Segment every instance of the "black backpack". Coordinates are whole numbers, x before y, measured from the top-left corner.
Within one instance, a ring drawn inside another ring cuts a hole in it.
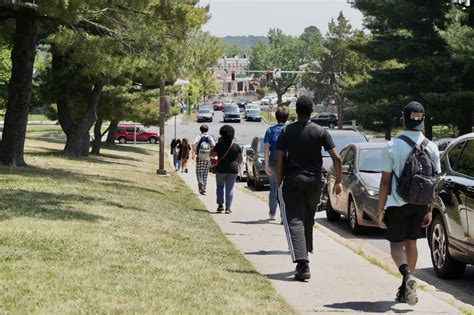
[[[400,175],[397,179],[397,185],[396,190],[398,194],[403,200],[409,204],[423,205],[427,205],[431,203],[435,195],[436,181],[436,173],[435,164],[426,150],[426,146],[429,144],[429,140],[425,138],[419,146],[407,136],[402,135],[397,138],[402,140],[412,147],[412,149],[406,161],[403,169]]]

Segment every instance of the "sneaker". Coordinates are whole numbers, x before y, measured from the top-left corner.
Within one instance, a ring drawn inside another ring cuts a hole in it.
[[[416,280],[414,276],[410,274],[410,275],[407,276],[406,281],[405,299],[407,304],[412,305],[416,305],[418,301],[418,298],[416,289],[417,285]]]
[[[405,294],[406,288],[405,290],[405,285],[403,285],[399,287],[397,292],[396,294],[395,301],[399,302],[400,303],[406,303]]]
[[[275,215],[271,215],[270,213],[269,218],[269,220],[272,221],[276,220],[275,219]]]
[[[226,214],[230,214],[232,212],[230,208],[226,208],[225,211]]]
[[[186,167],[185,172],[186,173],[188,173],[188,169]]]
[[[296,267],[295,280],[302,281],[303,281],[307,280],[311,278],[310,270],[308,262],[304,261],[305,262],[298,262],[297,266]]]
[[[198,183],[198,189],[200,194],[203,195],[204,193],[203,194],[203,189],[202,186],[204,186],[200,183]]]
[[[217,213],[221,213],[225,210],[224,209],[223,205],[218,205],[217,212]]]

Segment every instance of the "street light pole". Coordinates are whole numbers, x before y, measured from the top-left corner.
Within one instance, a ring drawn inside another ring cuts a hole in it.
[[[159,154],[159,168],[157,171],[157,175],[166,175],[166,171],[164,168],[164,156],[165,134],[165,126],[166,112],[165,83],[165,79],[163,73],[160,78],[160,100],[159,104],[160,120],[160,131]]]

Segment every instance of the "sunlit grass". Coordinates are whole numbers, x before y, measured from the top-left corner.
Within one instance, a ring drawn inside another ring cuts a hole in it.
[[[224,236],[201,203],[173,172],[168,178],[155,175],[158,162],[157,147],[150,145],[127,145],[103,150],[104,156],[74,159],[61,156],[63,145],[59,129],[53,126],[30,130],[26,146],[26,159],[31,167],[24,169],[0,168],[0,313],[7,313],[262,313],[293,313],[294,311],[275,291],[264,276],[258,274],[250,264]]]

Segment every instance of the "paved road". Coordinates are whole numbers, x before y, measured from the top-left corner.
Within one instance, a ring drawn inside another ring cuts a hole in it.
[[[468,304],[474,305],[474,266],[469,265],[463,278],[454,280],[441,280],[436,277],[432,268],[429,250],[426,239],[422,239],[418,241],[419,251],[419,261],[418,266],[419,270],[417,276],[421,279],[434,286],[440,290],[451,294],[461,301]],[[317,214],[317,223],[326,227],[348,240],[360,240],[377,248],[386,253],[390,253],[388,243],[383,237],[383,233],[376,229],[369,230],[364,234],[359,236],[355,236],[351,234],[347,220],[344,219],[339,222],[328,222],[325,217],[325,213],[322,212]],[[237,142],[244,144],[250,143],[252,138],[257,135],[263,135],[268,126],[264,123],[252,122],[246,122],[242,120],[241,124],[237,123],[232,124],[236,130],[236,134]],[[186,137],[192,140],[198,134],[199,124],[195,123],[182,124],[177,123],[177,137],[180,138]],[[220,127],[223,125],[221,112],[215,112],[214,122],[208,124],[210,128],[210,134],[217,136]],[[171,122],[167,124],[167,142],[169,142],[173,136],[174,130],[174,124]],[[252,192],[252,194],[262,200],[267,200],[268,195],[268,191]],[[240,190],[249,191],[245,183],[238,183],[237,186]]]

